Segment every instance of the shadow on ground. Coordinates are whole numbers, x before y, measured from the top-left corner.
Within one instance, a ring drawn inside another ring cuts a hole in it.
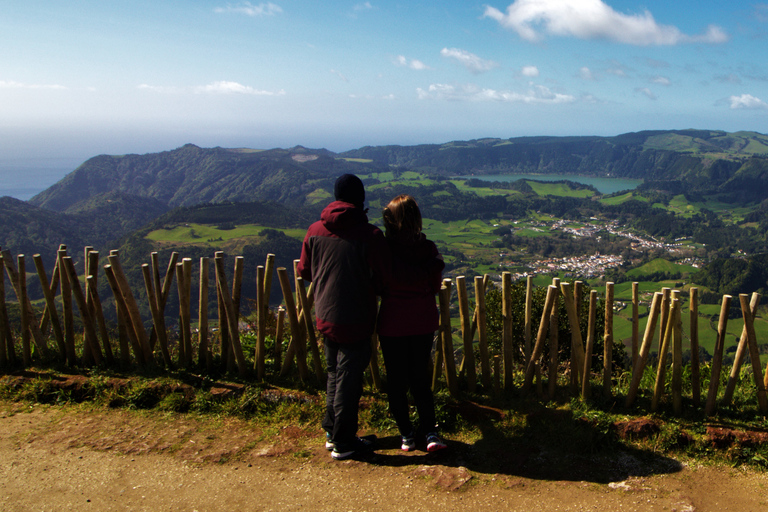
[[[543,409],[528,413],[524,426],[519,429],[500,429],[487,417],[474,422],[483,437],[471,444],[452,440],[447,436],[448,449],[433,453],[427,453],[424,446],[418,446],[415,452],[405,453],[399,452],[400,436],[390,436],[379,440],[378,450],[366,461],[373,465],[398,467],[423,465],[428,466],[436,465],[468,469],[481,474],[496,474],[544,480],[579,481],[602,483],[620,482],[630,477],[674,473],[682,470],[682,463],[651,451],[632,448],[620,443],[614,432],[598,424],[575,418],[570,411]],[[473,404],[465,403],[461,406],[471,408]]]

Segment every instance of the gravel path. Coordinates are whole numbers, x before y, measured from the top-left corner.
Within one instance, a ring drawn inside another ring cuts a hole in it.
[[[420,451],[401,455],[393,438],[382,440],[382,447],[370,461],[332,462],[317,432],[290,426],[277,432],[263,432],[239,420],[203,421],[188,417],[138,413],[121,410],[106,411],[0,403],[0,511],[122,510],[135,511],[185,510],[190,511],[330,510],[406,511],[410,510],[611,511],[768,511],[768,474],[720,467],[689,468],[681,465],[675,471],[605,483],[567,479],[532,478],[518,475],[481,473],[466,468],[451,452],[437,457]]]

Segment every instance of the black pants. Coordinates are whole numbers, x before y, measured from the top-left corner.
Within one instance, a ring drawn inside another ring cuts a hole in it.
[[[352,343],[338,343],[331,341],[326,338],[324,342],[328,376],[327,380],[326,413],[321,426],[331,434],[331,439],[337,446],[343,449],[354,441],[357,435],[359,402],[363,392],[363,373],[370,363],[371,355],[371,340],[367,339]]]
[[[430,360],[434,334],[430,334],[395,337],[379,337],[386,369],[387,381],[387,392],[390,412],[394,418],[400,432],[404,436],[414,433],[409,413],[408,390],[412,394],[418,414],[421,435],[437,431],[436,424],[434,402],[431,387],[431,379],[429,374]]]

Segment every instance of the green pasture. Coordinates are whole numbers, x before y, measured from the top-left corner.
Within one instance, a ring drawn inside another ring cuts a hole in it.
[[[232,229],[220,229],[213,225],[191,223],[156,230],[149,233],[146,238],[154,242],[184,244],[214,244],[235,239],[258,238],[260,232],[267,228],[263,226],[252,224],[239,225]],[[295,228],[291,229],[281,228],[276,230],[283,232],[288,236],[302,240],[307,230]]]
[[[648,198],[644,197],[633,192],[627,192],[627,193],[620,195],[608,197],[604,197],[600,199],[600,202],[607,205],[619,205],[631,200],[637,200],[645,202],[648,202]]]
[[[562,197],[575,197],[582,198],[591,197],[595,194],[592,190],[586,189],[573,189],[565,183],[543,182],[527,180],[526,181],[536,194],[540,196],[546,196],[546,195]]]
[[[657,258],[641,266],[627,272],[627,277],[640,281],[646,275],[659,272],[674,273],[679,272],[683,274],[691,274],[697,272],[697,268],[690,265],[677,264],[665,259]]]

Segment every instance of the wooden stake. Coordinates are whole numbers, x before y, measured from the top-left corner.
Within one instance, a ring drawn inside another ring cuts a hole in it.
[[[650,353],[660,309],[663,298],[662,292],[656,292],[653,298],[639,355],[638,360],[633,369],[631,384],[626,398],[625,407],[630,407],[633,403],[636,397],[637,391]]]
[[[456,285],[458,300],[463,343],[464,361],[464,368],[467,381],[467,385],[470,392],[475,392],[477,379],[474,354],[473,340],[471,336],[471,318],[469,312],[469,304],[465,276],[458,276],[456,279]]]
[[[49,354],[49,350],[39,328],[39,324],[36,319],[30,300],[27,296],[22,302],[20,299],[20,311],[26,310],[26,314],[30,324],[28,329],[31,333],[33,342],[43,358],[47,358]],[[12,257],[9,251],[3,249],[2,254],[4,256],[3,261],[10,281],[16,292],[17,297],[19,297],[20,291],[18,287],[20,278]]]
[[[487,341],[486,316],[485,293],[485,287],[488,275],[484,276],[475,276],[474,282],[475,288],[475,296],[476,306],[475,310],[477,321],[476,323],[478,332],[478,345],[481,361],[481,379],[484,389],[491,389],[491,372],[488,346]]]
[[[732,296],[728,295],[724,295],[722,301],[716,343],[713,356],[710,385],[708,390],[707,401],[705,407],[705,415],[710,416],[714,413],[716,405],[716,399],[719,386],[719,382],[723,356],[726,332],[727,322]]]
[[[543,350],[544,343],[548,329],[551,312],[555,299],[556,290],[554,286],[550,285],[548,289],[537,336],[530,360],[526,369],[524,383],[520,393],[524,396],[527,395],[533,382],[534,375],[536,371],[537,362]]]
[[[209,283],[209,271],[210,263],[208,257],[200,257],[199,294],[198,327],[198,344],[199,348],[198,361],[199,366],[204,367],[210,372],[212,369],[212,354],[209,342],[208,305]]]
[[[632,368],[636,364],[639,352],[639,282],[632,282],[632,331],[631,354]]]
[[[513,345],[512,326],[513,326],[512,317],[511,276],[511,272],[502,272],[502,314],[503,328],[502,335],[504,367],[504,387],[505,391],[509,391],[513,389],[514,385],[513,381],[514,351]]]
[[[673,406],[674,413],[678,415],[682,414],[682,373],[683,369],[682,360],[683,355],[682,346],[682,304],[680,300],[680,291],[673,291],[673,303],[677,300],[674,313],[675,319],[673,330],[673,359],[672,382]]]
[[[740,335],[738,347],[734,357],[734,362],[727,382],[725,391],[720,403],[724,405],[729,405],[732,400],[733,394],[740,378],[740,370],[746,355],[749,349],[747,327],[746,322]],[[752,317],[756,315],[761,296],[756,292],[752,294],[752,299],[749,305],[750,312]]]
[[[257,285],[256,309],[257,319],[257,341],[254,353],[254,369],[259,380],[263,380],[265,376],[265,356],[264,351],[266,316],[268,309],[263,307],[265,298],[264,294],[265,266],[257,266],[257,277],[256,281]]]
[[[530,361],[532,346],[532,326],[533,284],[533,276],[528,275],[527,278],[525,302],[524,321],[525,367],[530,363]]]
[[[88,253],[88,276],[86,276],[86,286],[87,302],[89,305],[89,311],[98,329],[102,342],[106,363],[110,365],[114,364],[115,360],[110,341],[102,306],[98,292],[98,282],[99,252],[92,250]]]
[[[604,335],[604,361],[603,384],[603,393],[605,397],[610,397],[612,393],[612,368],[613,346],[613,313],[614,291],[614,283],[607,281],[606,286],[605,317],[604,326],[605,326]]]
[[[57,262],[60,285],[60,297],[62,304],[62,312],[64,319],[64,332],[67,358],[67,364],[73,366],[77,364],[77,359],[75,350],[74,331],[74,321],[71,286],[67,277],[67,273],[62,260],[67,254],[66,248],[60,248],[57,253]]]
[[[667,287],[662,287],[662,295],[663,293],[660,316],[659,333],[659,347],[658,349],[660,354],[661,349],[661,345],[663,341],[666,330],[667,321],[669,313],[670,296],[671,292],[671,288]]]
[[[136,338],[143,352],[144,356],[143,360],[145,364],[152,365],[154,361],[152,352],[137,303],[131,290],[127,279],[122,269],[119,258],[119,253],[114,253],[108,257],[113,273],[127,308],[127,317],[130,321],[129,325],[129,329],[133,329]]]
[[[698,288],[692,287],[690,290],[690,338],[691,360],[691,371],[692,401],[694,406],[699,408],[701,399],[700,369],[699,350],[698,323]]]
[[[593,350],[594,348],[596,326],[596,317],[598,294],[596,290],[590,290],[590,297],[588,317],[587,339],[584,357],[584,362],[582,376],[582,398],[585,399],[589,398],[591,394],[590,383]]]
[[[44,313],[44,319],[49,318],[57,345],[59,349],[59,353],[62,359],[66,361],[66,347],[64,341],[64,336],[55,305],[55,297],[49,286],[49,281],[43,263],[42,258],[40,254],[34,254],[33,258],[43,293],[46,303],[46,307]],[[41,332],[45,332],[45,328],[41,326]],[[58,277],[56,281],[58,284]]]
[[[189,311],[186,305],[188,298],[185,293],[186,288],[185,281],[183,261],[176,264],[176,272],[177,288],[179,300],[179,323],[178,364],[183,367],[189,367],[189,360],[188,349],[190,332]]]
[[[281,367],[282,349],[283,333],[284,329],[285,313],[286,313],[285,309],[282,305],[278,307],[275,336],[274,357],[274,368],[275,372],[279,371]]]
[[[2,253],[0,256],[0,367],[7,365],[9,362],[13,362],[15,358],[13,347],[13,342],[8,323],[8,319],[5,298],[5,275],[1,269],[4,265]]]
[[[568,317],[571,333],[572,372],[576,377],[576,383],[583,380],[579,377],[583,375],[585,360],[584,346],[581,334],[578,314],[570,290],[570,284],[563,282],[560,286],[564,303]]]
[[[741,307],[746,331],[751,362],[753,370],[753,375],[757,393],[758,404],[761,412],[764,414],[768,411],[768,400],[766,397],[766,391],[763,380],[759,353],[754,326],[754,317],[751,312],[747,294],[740,294]]]
[[[560,291],[559,287],[560,283],[560,278],[554,278],[551,285],[555,287],[555,293],[554,301],[550,315],[549,336],[549,353],[550,359],[548,369],[548,396],[551,401],[555,396],[557,382],[559,361],[559,301]]]
[[[74,298],[80,311],[81,317],[85,330],[85,342],[93,358],[94,362],[98,365],[102,363],[103,355],[100,347],[98,344],[98,340],[92,317],[86,303],[84,294],[77,276],[73,261],[70,256],[62,258]]]
[[[134,356],[139,364],[144,364],[144,352],[137,338],[133,329],[129,324],[127,313],[128,307],[122,294],[112,266],[113,265],[109,264],[103,267],[109,284],[112,290],[115,301],[118,314],[118,319],[124,326],[125,338],[121,337],[120,341],[121,345],[121,361],[125,364],[130,364],[130,359],[127,345],[129,341],[134,354]]]
[[[440,327],[442,342],[442,348],[445,370],[446,383],[447,383],[451,396],[458,397],[458,388],[453,347],[451,328],[450,309],[451,281],[448,279],[444,281],[438,296],[440,308]]]
[[[247,376],[248,371],[239,336],[238,321],[238,316],[235,310],[235,306],[229,293],[222,258],[215,258],[216,277],[217,285],[221,298],[223,302],[226,315],[226,321],[229,328],[229,334],[233,350],[240,376],[243,377]]]
[[[26,270],[25,265],[25,256],[22,254],[17,255],[18,279],[18,284],[17,286],[20,309],[23,365],[26,367],[30,366],[31,362],[30,322],[29,313],[26,307],[26,303],[28,299],[27,290]]]
[[[142,271],[146,292],[151,314],[160,345],[165,364],[169,367],[172,367],[172,362],[168,348],[166,333],[164,329],[159,329],[162,322],[160,318],[160,313],[158,309],[158,303],[153,283],[150,267],[148,264],[142,264]]]
[[[284,297],[286,312],[289,320],[289,324],[291,331],[291,338],[282,367],[281,376],[287,375],[294,355],[296,356],[297,364],[301,380],[307,380],[308,372],[304,350],[304,345],[299,324],[299,320],[287,271],[283,266],[277,269],[278,277]]]
[[[307,335],[308,343],[313,361],[316,380],[320,383],[325,383],[325,375],[319,351],[315,330],[314,320],[311,314],[311,308],[304,283],[303,278],[299,277],[295,280],[298,286],[297,293],[301,304],[302,318]],[[371,369],[375,383],[378,379],[377,389],[381,390],[381,385],[378,373],[378,359],[374,361],[375,357],[372,353],[372,364],[376,365],[375,370]]]
[[[669,306],[670,310],[666,318],[667,322],[666,328],[662,342],[660,346],[657,371],[653,397],[651,406],[651,410],[655,412],[658,408],[658,404],[662,395],[664,390],[666,370],[666,361],[674,331],[674,325],[676,321],[676,314],[679,307],[679,301],[676,299],[671,299]]]

